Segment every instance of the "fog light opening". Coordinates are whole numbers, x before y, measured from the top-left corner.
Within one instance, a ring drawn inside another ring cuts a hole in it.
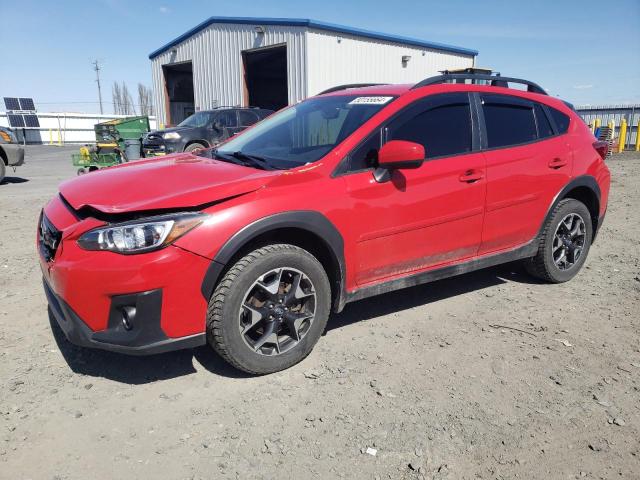
[[[122,324],[124,329],[128,331],[132,330],[133,326],[133,322],[136,314],[136,307],[127,306],[122,308]]]

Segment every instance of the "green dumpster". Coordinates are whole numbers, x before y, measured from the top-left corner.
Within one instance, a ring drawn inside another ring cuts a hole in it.
[[[94,125],[96,142],[95,146],[86,145],[80,148],[80,153],[72,155],[72,161],[74,166],[80,167],[77,173],[82,174],[124,162],[141,158],[141,148],[143,136],[150,131],[149,120],[147,116],[137,116],[112,120]]]
[[[94,125],[98,151],[101,153],[108,153],[116,149],[120,152],[125,152],[128,161],[140,158],[140,154],[136,152],[135,145],[140,149],[141,142],[143,135],[150,131],[150,126],[148,116],[139,116],[112,120]]]

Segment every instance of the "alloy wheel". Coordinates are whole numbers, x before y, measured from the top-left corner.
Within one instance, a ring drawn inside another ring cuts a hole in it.
[[[569,213],[561,220],[556,229],[552,246],[552,255],[554,263],[559,270],[565,271],[570,269],[577,263],[581,256],[585,246],[586,236],[586,227],[583,219],[578,213]]]
[[[309,277],[296,268],[284,267],[271,270],[258,278],[245,293],[238,317],[240,333],[246,345],[258,354],[272,356],[284,353],[297,345],[310,329],[315,317],[316,299],[315,287]]]

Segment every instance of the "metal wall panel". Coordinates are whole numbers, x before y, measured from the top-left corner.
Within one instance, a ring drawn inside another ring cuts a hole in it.
[[[352,83],[415,83],[446,69],[469,67],[473,66],[474,56],[410,46],[399,43],[382,41],[318,30],[310,30],[307,35],[308,87],[309,94],[313,95],[336,85]],[[401,58],[406,55],[412,57],[404,66]]]
[[[294,103],[306,97],[306,37],[305,28],[273,25],[265,26],[265,34],[258,34],[255,30],[256,25],[214,24],[190,37],[180,44],[152,60],[152,75],[156,112],[160,122],[166,122],[165,101],[165,89],[162,69],[162,65],[193,61],[194,101],[196,109],[206,109],[221,105],[244,105],[243,95],[244,81],[242,77],[243,66],[241,52],[245,50],[283,44],[287,44],[289,103]]]

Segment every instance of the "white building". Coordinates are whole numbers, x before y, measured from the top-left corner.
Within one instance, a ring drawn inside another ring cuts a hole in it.
[[[150,54],[157,119],[160,124],[176,124],[195,111],[221,106],[255,106],[278,109],[337,85],[356,83],[410,83],[419,81],[442,70],[473,66],[477,51],[433,42],[336,25],[305,19],[212,17]]]

